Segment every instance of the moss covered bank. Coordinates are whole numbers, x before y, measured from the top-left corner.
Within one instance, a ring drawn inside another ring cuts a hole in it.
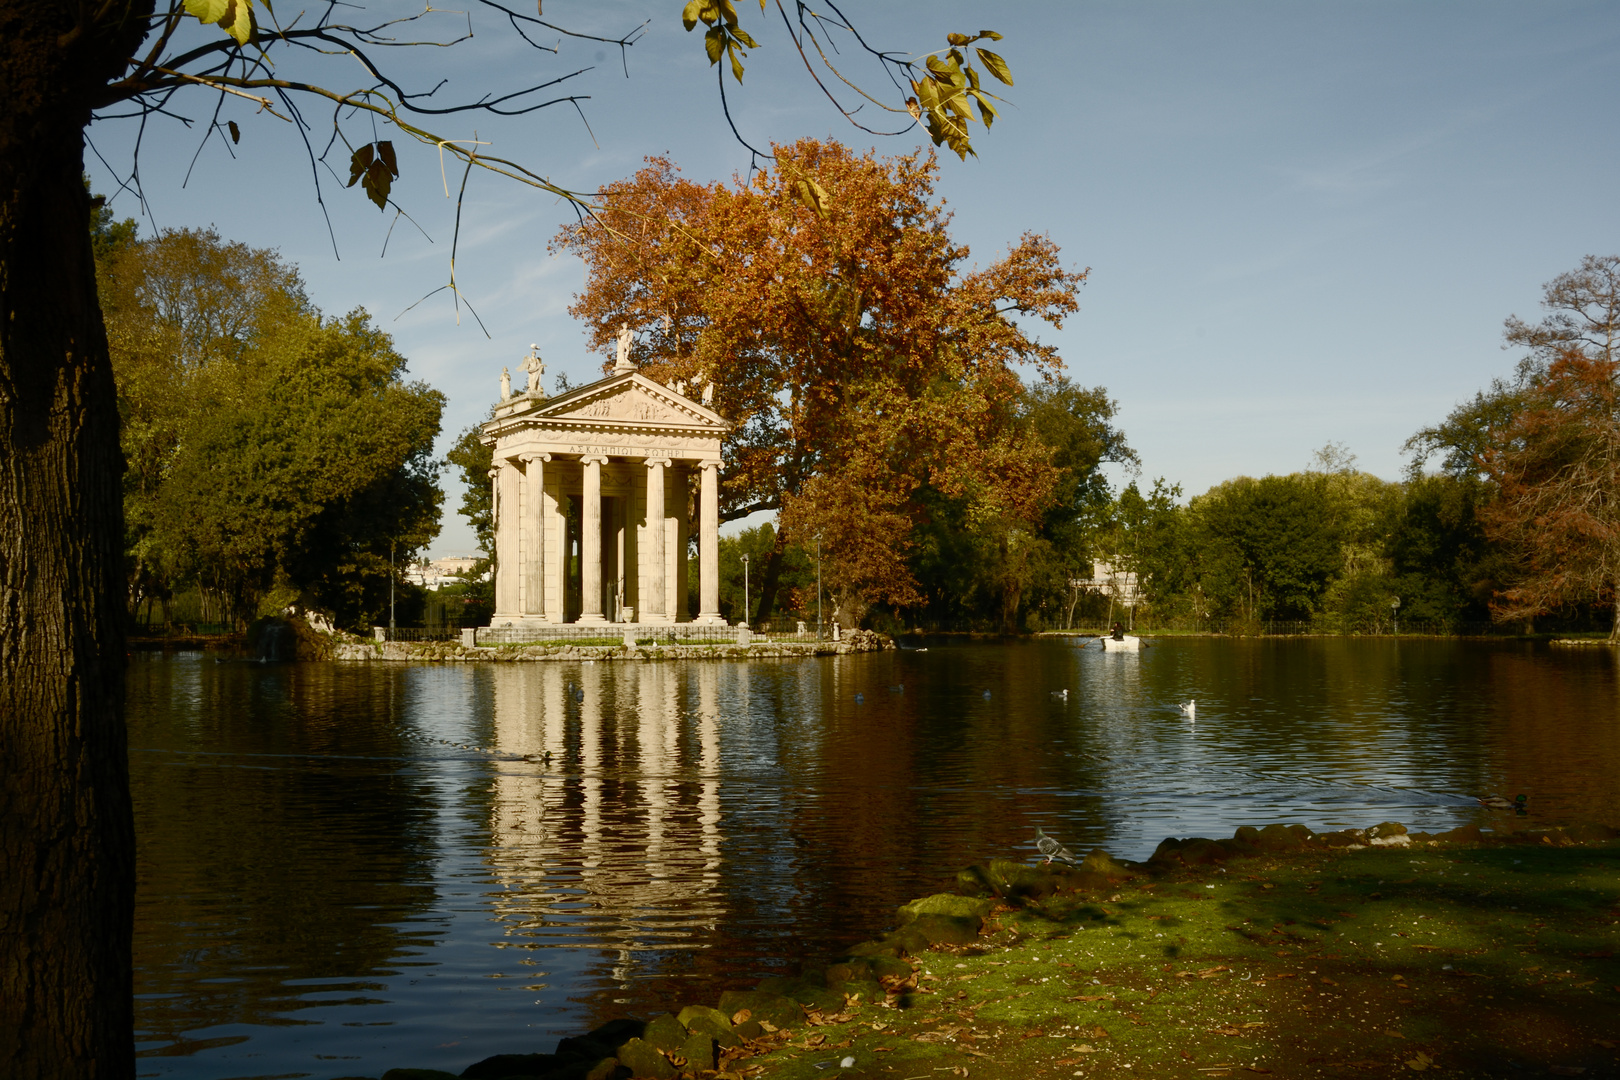
[[[1612,1077],[1620,1064],[1620,834],[1601,826],[1483,832],[1473,826],[1432,837],[1391,825],[1320,835],[1298,826],[1241,829],[1232,840],[1166,840],[1146,864],[1120,863],[1098,850],[1073,869],[996,861],[958,874],[955,890],[906,905],[890,935],[805,967],[800,979],[775,979],[650,1021],[620,1020],[541,1053],[495,1056],[462,1071],[468,1080],[716,1077],[785,1080],[827,1076],[893,1078],[1131,1076],[1390,1076],[1433,1071],[1455,1075]],[[396,1068],[382,1080],[446,1080],[455,1074]]]

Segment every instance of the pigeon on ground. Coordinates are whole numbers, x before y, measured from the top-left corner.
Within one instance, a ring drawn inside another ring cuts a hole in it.
[[[1527,810],[1527,795],[1519,794],[1511,801],[1502,796],[1494,795],[1477,798],[1477,802],[1482,806],[1494,810],[1513,810],[1524,814]]]
[[[1179,704],[1178,707],[1182,714],[1193,720],[1196,720],[1196,700],[1189,700],[1188,702]]]
[[[1041,827],[1037,825],[1036,834],[1036,845],[1040,853],[1046,857],[1046,865],[1055,860],[1071,865],[1078,865],[1078,861],[1071,852],[1054,839],[1047,835]]]

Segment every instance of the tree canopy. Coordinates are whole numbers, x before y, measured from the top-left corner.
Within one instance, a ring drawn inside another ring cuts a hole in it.
[[[784,531],[802,544],[820,535],[829,587],[847,609],[880,601],[905,607],[921,600],[908,562],[923,486],[969,502],[975,515],[1037,520],[1060,479],[1048,449],[1018,417],[1024,389],[1019,370],[1048,379],[1062,368],[1055,349],[1033,337],[1025,322],[1058,326],[1075,309],[1084,272],[1065,269],[1051,240],[1027,234],[988,267],[970,268],[968,250],[950,237],[948,215],[934,191],[938,165],[931,153],[881,157],[829,142],[803,140],[774,147],[774,164],[728,184],[691,182],[663,158],[603,191],[598,214],[559,233],[555,244],[585,260],[587,285],[571,309],[605,350],[624,324],[639,333],[632,357],[644,372],[665,382],[717,386],[717,401],[737,426],[727,442],[721,516],[729,520],[762,509],[779,510]]]
[[[192,585],[214,590],[239,620],[251,619],[268,593],[333,615],[346,626],[369,625],[386,606],[391,559],[401,566],[436,534],[441,496],[432,448],[445,398],[423,384],[405,382],[406,361],[362,311],[325,319],[309,300],[297,272],[269,251],[226,242],[211,230],[177,230],[119,244],[102,260],[102,292],[118,389],[126,460],[125,515],[132,605]]]
[[[1494,594],[1493,611],[1501,619],[1531,618],[1569,604],[1604,603],[1613,608],[1611,639],[1620,640],[1620,399],[1617,395],[1620,361],[1620,256],[1586,256],[1575,270],[1559,275],[1543,287],[1543,320],[1533,324],[1511,315],[1504,324],[1505,343],[1526,349],[1512,380],[1499,380],[1434,428],[1422,430],[1408,442],[1417,467],[1437,452],[1453,474],[1472,474],[1489,483],[1489,496],[1479,502],[1478,515],[1488,537],[1505,551],[1502,587]]]

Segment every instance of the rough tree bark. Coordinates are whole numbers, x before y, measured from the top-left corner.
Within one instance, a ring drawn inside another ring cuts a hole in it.
[[[0,1075],[16,1079],[133,1077],[131,957],[134,845],[122,708],[124,653],[120,562],[122,542],[121,471],[115,389],[96,292],[89,234],[89,201],[82,184],[82,139],[96,96],[124,67],[152,5],[0,0],[0,317]]]

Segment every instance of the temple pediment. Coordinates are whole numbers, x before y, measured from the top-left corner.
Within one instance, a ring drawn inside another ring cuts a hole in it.
[[[557,400],[540,414],[547,419],[587,421],[630,421],[657,424],[724,428],[723,420],[701,405],[656,384],[646,385],[641,380],[632,378],[575,398],[573,394]],[[595,387],[583,387],[580,391],[592,391]]]

